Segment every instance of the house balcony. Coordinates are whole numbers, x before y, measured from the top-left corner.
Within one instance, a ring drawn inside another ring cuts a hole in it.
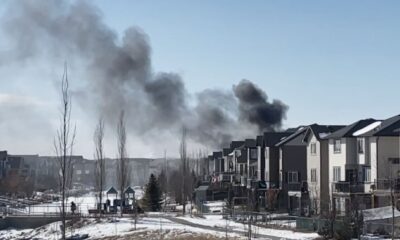
[[[220,182],[234,182],[235,174],[234,172],[221,172],[223,173],[219,173],[218,177]]]
[[[371,187],[373,189],[376,191],[389,192],[392,190],[397,193],[399,193],[400,191],[400,178],[397,178],[392,180],[390,179],[380,179],[375,181]]]
[[[259,181],[257,178],[253,177],[251,178],[247,178],[247,182],[246,187],[249,189],[267,189],[267,185],[265,181]]]
[[[367,184],[363,182],[358,182],[360,183],[354,182],[349,182],[341,181],[332,184],[332,192],[335,193],[364,193],[366,189]]]
[[[289,191],[298,192],[308,192],[308,183],[305,181],[301,182],[292,182],[286,183],[287,187],[288,192]]]

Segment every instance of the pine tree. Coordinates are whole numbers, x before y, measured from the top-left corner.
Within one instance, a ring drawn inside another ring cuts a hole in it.
[[[159,211],[161,208],[161,201],[162,201],[161,197],[161,193],[159,184],[156,178],[152,173],[146,186],[145,194],[143,199],[143,203],[147,211]]]

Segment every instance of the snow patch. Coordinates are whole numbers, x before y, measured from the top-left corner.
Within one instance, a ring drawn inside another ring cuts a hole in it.
[[[376,128],[381,125],[381,121],[377,121],[375,122],[374,122],[361,129],[360,129],[353,133],[353,136],[359,136],[368,132]]]

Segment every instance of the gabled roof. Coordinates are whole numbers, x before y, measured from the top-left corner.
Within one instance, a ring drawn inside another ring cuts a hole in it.
[[[345,127],[346,126],[338,125],[326,125],[310,124],[312,125],[299,127],[297,131],[294,133],[285,138],[276,144],[276,146],[280,146],[285,144],[301,135],[302,139],[301,139],[304,144],[307,137],[308,137],[311,132],[315,135],[318,140],[319,141],[326,138],[326,136],[333,132]]]
[[[232,141],[230,145],[230,147],[232,151],[236,148],[241,147],[244,143],[244,141]]]
[[[222,152],[213,152],[213,158],[215,159],[222,158]]]
[[[314,134],[316,138],[317,138],[319,142],[321,139],[325,139],[328,135],[345,127],[345,125],[323,125],[313,124],[309,126],[309,128]]]
[[[126,194],[135,194],[135,192],[130,186],[126,188],[124,192]]]
[[[106,194],[117,194],[118,193],[116,189],[114,187],[110,187],[109,190],[107,190]]]
[[[245,147],[252,148],[252,147],[256,147],[256,140],[254,139],[245,139],[245,144],[244,142]]]
[[[340,138],[353,137],[353,133],[359,130],[376,121],[378,121],[374,119],[371,118],[367,119],[363,119],[353,123],[330,134],[327,138],[331,139],[336,138]]]
[[[285,131],[287,132],[264,132],[263,138],[264,146],[269,147],[275,146],[277,143],[281,141],[286,137],[287,137],[294,133],[293,132],[289,132]]]
[[[229,148],[223,148],[223,156],[227,156],[234,150],[232,150]]]
[[[360,137],[377,136],[400,136],[400,114],[395,116],[387,119],[383,121],[376,127],[371,130],[359,135]]]

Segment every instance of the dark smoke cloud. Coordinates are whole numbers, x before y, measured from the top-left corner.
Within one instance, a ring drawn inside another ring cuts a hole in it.
[[[285,104],[278,100],[273,100],[273,103],[268,102],[268,98],[264,91],[263,91],[251,82],[247,80],[242,80],[233,90],[236,96],[239,100],[240,118],[258,126],[260,130],[273,130],[281,127],[282,119],[286,119],[286,112],[288,108]]]
[[[28,1],[12,1],[2,20],[3,37],[10,43],[10,51],[0,56],[0,62],[11,61],[18,62],[30,60],[40,57],[51,60],[66,57],[69,63],[81,66],[83,73],[79,86],[85,86],[75,90],[81,95],[81,103],[86,106],[92,106],[96,113],[103,115],[108,123],[114,124],[121,110],[125,110],[131,130],[142,136],[165,132],[178,134],[182,126],[186,126],[194,140],[213,147],[225,145],[234,138],[239,139],[245,136],[253,136],[261,130],[274,130],[280,128],[288,107],[276,99],[269,103],[266,93],[246,79],[242,81],[230,91],[207,90],[194,95],[194,105],[190,100],[192,96],[188,93],[180,76],[173,73],[158,73],[153,71],[151,65],[151,50],[147,35],[138,27],[128,28],[120,39],[111,27],[104,24],[100,10],[84,1],[65,2],[54,0]]]

